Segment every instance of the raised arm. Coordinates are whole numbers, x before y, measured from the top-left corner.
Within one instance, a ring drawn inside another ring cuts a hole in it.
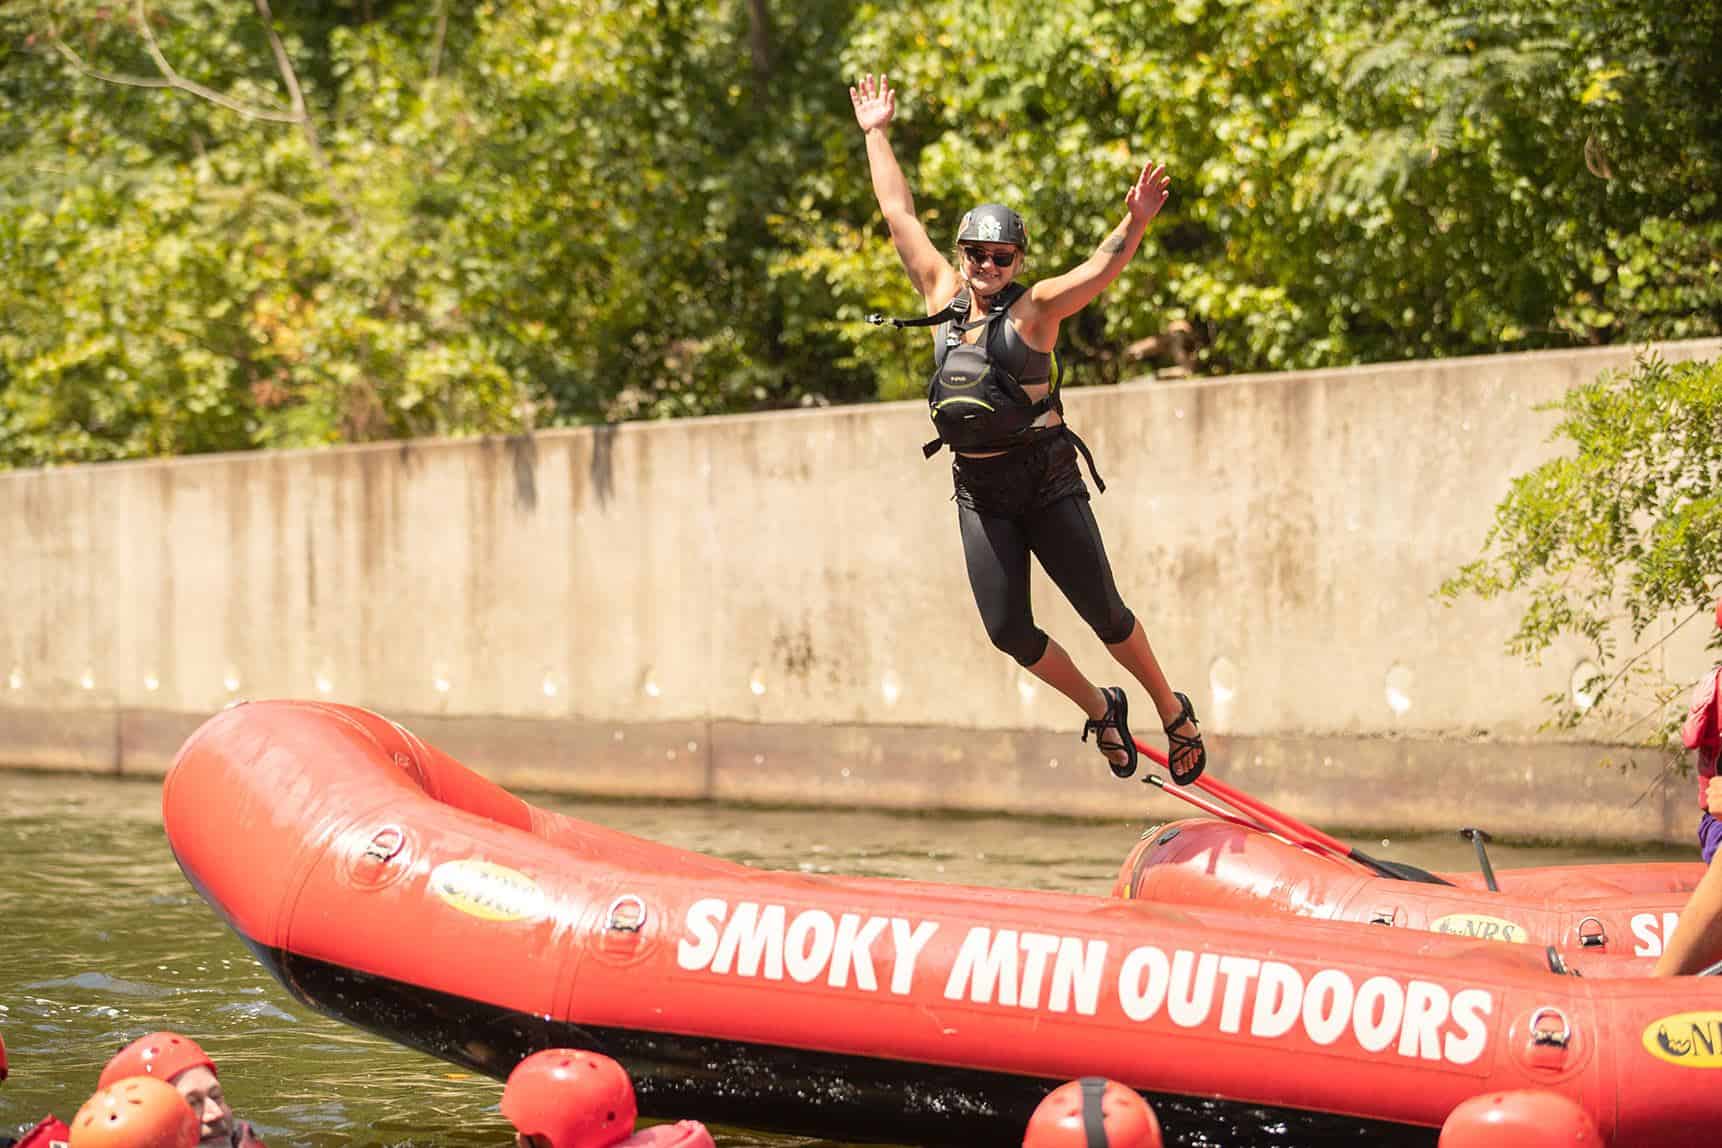
[[[943,303],[956,290],[956,272],[932,242],[916,216],[912,194],[891,147],[886,130],[895,113],[895,96],[883,73],[876,82],[871,74],[849,89],[858,125],[864,131],[872,185],[901,261],[914,286],[930,306]]]
[[[1134,255],[1148,226],[1168,198],[1169,178],[1160,165],[1147,164],[1126,196],[1126,215],[1089,258],[1068,272],[1036,283],[1030,289],[1028,299],[1037,316],[1059,321],[1081,310],[1116,278]]]

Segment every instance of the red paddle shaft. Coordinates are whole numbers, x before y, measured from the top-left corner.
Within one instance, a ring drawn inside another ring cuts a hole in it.
[[[1231,788],[1204,776],[1193,783],[1252,817],[1264,827],[1295,842],[1334,852],[1334,847],[1323,841],[1309,828],[1255,802]],[[1170,771],[1167,755],[1146,745],[1137,740],[1138,751]],[[1342,845],[1337,851],[1344,857],[1345,851]]]
[[[1273,808],[1265,803],[1215,778],[1205,775],[1192,783],[1253,818],[1263,827],[1303,846],[1327,852],[1360,865],[1380,875],[1398,877],[1381,863],[1325,833]],[[1138,751],[1170,771],[1168,760],[1165,754],[1136,740]]]
[[[1167,784],[1165,780],[1157,775],[1151,774],[1142,779],[1147,783],[1154,785],[1163,792],[1168,792],[1210,815],[1234,825],[1245,828],[1263,830],[1263,826],[1225,809],[1217,803],[1191,792],[1187,788]]]
[[[1263,802],[1217,779],[1205,775],[1193,783],[1217,797],[1258,816],[1270,815],[1299,830],[1325,849],[1347,856],[1351,854],[1351,847],[1320,830],[1295,819],[1268,806]]]
[[[1317,829],[1301,822],[1215,778],[1205,775],[1196,780],[1193,784],[1254,818],[1265,827],[1300,844],[1306,844],[1350,859],[1351,850],[1347,845]],[[1137,750],[1164,768],[1170,769],[1167,755],[1137,740]]]

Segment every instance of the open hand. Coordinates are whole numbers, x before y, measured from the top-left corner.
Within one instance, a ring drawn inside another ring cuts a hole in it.
[[[870,74],[863,77],[858,85],[850,87],[849,92],[857,121],[863,132],[884,128],[893,118],[895,110],[895,93],[889,88],[886,76],[880,73],[875,84],[875,78]]]
[[[1161,165],[1150,163],[1145,165],[1137,180],[1126,195],[1125,204],[1134,221],[1144,224],[1150,222],[1158,213],[1169,197],[1169,177]]]

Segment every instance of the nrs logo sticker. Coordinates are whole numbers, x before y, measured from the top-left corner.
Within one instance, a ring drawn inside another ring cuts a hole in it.
[[[464,859],[442,863],[432,872],[429,884],[431,891],[453,909],[489,921],[508,921],[539,917],[544,914],[545,897],[542,891],[531,878],[510,868],[483,860]]]
[[[1513,943],[1525,943],[1529,940],[1527,929],[1512,921],[1485,915],[1460,913],[1447,915],[1436,919],[1431,924],[1431,930],[1445,934],[1467,936]]]
[[[1722,1068],[1722,1012],[1703,1011],[1677,1014],[1653,1021],[1643,1032],[1643,1047],[1653,1056],[1670,1063],[1692,1068]]]

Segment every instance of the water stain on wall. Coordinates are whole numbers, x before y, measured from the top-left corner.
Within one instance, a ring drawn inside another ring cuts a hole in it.
[[[806,679],[810,674],[815,661],[812,637],[805,625],[791,632],[777,631],[772,640],[772,659],[780,665],[788,676]]]
[[[612,423],[592,428],[592,456],[589,472],[591,486],[601,508],[607,506],[613,495],[614,483],[614,447],[618,427]]]
[[[536,472],[538,458],[536,441],[531,432],[506,439],[511,458],[514,483],[515,507],[529,512],[536,509],[538,499]]]

